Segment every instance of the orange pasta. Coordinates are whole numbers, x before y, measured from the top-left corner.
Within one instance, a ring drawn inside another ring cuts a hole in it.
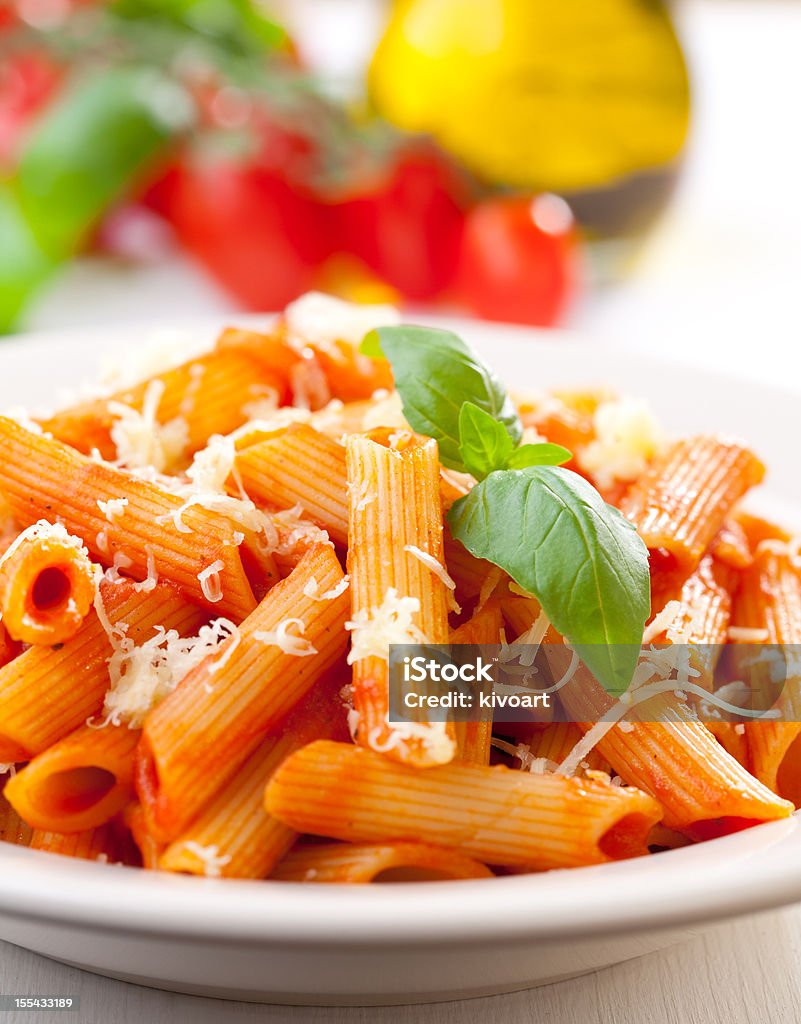
[[[33,849],[75,858],[108,863],[118,861],[120,850],[119,838],[115,829],[110,825],[104,825],[98,828],[76,833],[62,834],[41,830],[33,830],[30,846]]]
[[[265,878],[296,840],[296,833],[281,822],[267,814],[264,808],[264,789],[272,774],[288,755],[308,742],[325,737],[343,739],[347,737],[344,705],[341,697],[342,677],[333,672],[313,688],[278,728],[270,733],[242,766],[236,776],[222,788],[197,818],[162,854],[158,866],[164,870],[225,877]]]
[[[0,669],[7,664],[20,653],[20,645],[9,636],[8,631],[0,620]]]
[[[300,846],[291,851],[276,867],[270,878],[283,881],[314,883],[363,884],[379,882],[416,881],[486,878],[494,876],[492,871],[474,859],[458,854],[454,850],[413,842],[397,842],[378,845],[340,843]]]
[[[188,598],[219,614],[241,619],[255,607],[255,600],[242,560],[257,564],[257,542],[251,535],[239,546],[235,537],[237,526],[219,515],[197,506],[182,511],[184,500],[149,482],[131,477],[109,466],[73,452],[70,448],[24,429],[12,420],[0,417],[0,488],[17,519],[27,526],[48,515],[55,505],[64,528],[81,539],[93,556],[104,564],[112,564],[113,554],[128,574],[141,581],[153,575],[180,584]],[[177,527],[175,516],[179,514],[182,530]]]
[[[688,574],[693,570],[735,505],[747,490],[761,482],[765,467],[749,450],[735,442],[711,436],[698,436],[675,442],[662,456],[658,457],[627,494],[621,507],[635,525],[652,553],[652,565],[658,554],[660,559]]]
[[[0,559],[0,609],[5,627],[14,639],[29,644],[54,644],[63,642],[73,636],[91,607],[95,592],[94,569],[80,540],[69,535],[63,526],[41,521],[22,534]]]
[[[23,820],[12,806],[5,798],[4,794],[0,791],[0,841],[22,846],[30,846],[32,831],[29,825]]]
[[[762,822],[787,817],[792,811],[792,804],[778,797],[742,767],[717,741],[702,722],[677,720],[681,709],[676,698],[655,697],[640,709],[629,710],[625,722],[609,727],[605,723],[595,726],[598,739],[593,746],[623,780],[651,794],[663,806],[665,826],[685,832],[696,839],[712,838]],[[606,714],[615,702],[581,666],[569,684],[560,691],[561,700],[587,733]],[[554,672],[564,673],[570,653],[550,643],[545,650]]]
[[[676,610],[665,629],[650,639],[654,644],[665,644],[669,638],[675,642],[690,645],[690,665],[701,674],[695,681],[700,685],[712,690],[715,668],[727,641],[736,576],[731,567],[710,555],[704,555],[697,568],[683,581],[676,582],[675,574],[655,573],[652,579],[652,609],[662,615],[671,601]]]
[[[179,421],[186,437],[173,463],[160,467],[166,470],[172,469],[204,445],[211,434],[227,434],[241,426],[248,418],[247,407],[268,395],[277,404],[283,404],[288,396],[286,371],[284,367],[271,368],[242,347],[230,345],[223,351],[206,354],[106,398],[89,401],[62,411],[41,422],[43,429],[57,439],[86,454],[95,449],[108,461],[117,458],[117,447],[112,437],[115,420],[114,409],[118,406],[126,406],[141,414],[149,390],[155,399],[155,423],[164,425]]]
[[[388,643],[417,642],[448,643],[447,588],[443,580],[444,560],[437,442],[407,433],[392,437],[398,447],[389,447],[389,432],[376,432],[371,436],[353,435],[346,440],[350,529],[349,534],[348,567],[351,579],[353,643],[350,659],[353,664],[353,693],[359,743],[422,767],[451,760],[455,751],[452,727],[442,722],[398,724],[389,723]],[[393,624],[391,641],[377,635],[385,619]]]
[[[454,730],[457,747],[456,760],[480,764],[489,764],[493,717],[491,709],[485,709],[478,720],[454,723]],[[498,603],[490,601],[459,628],[451,633],[450,640],[451,645],[471,644],[475,645],[498,644],[502,625],[502,617]]]
[[[84,725],[36,757],[6,785],[6,798],[33,828],[63,833],[81,832],[104,824],[124,808],[133,795],[133,765],[134,751],[139,738],[139,730],[108,724],[99,729]]]
[[[577,779],[512,771],[503,767],[453,764],[421,772],[366,749],[319,740],[290,756],[277,771],[267,789],[266,805],[269,812],[298,830],[351,842],[417,841],[451,848],[485,863],[527,867],[538,870],[598,863],[643,854],[648,830],[661,817],[657,802],[638,790],[612,786],[597,779]]]
[[[148,870],[158,870],[160,857],[164,849],[164,844],[159,842],[149,833],[145,815],[140,803],[132,800],[123,811],[122,819],[125,826],[130,832],[132,841],[138,852],[142,867]]]
[[[109,684],[108,659],[114,651],[105,628],[95,612],[91,612],[75,635],[61,647],[32,647],[0,670],[0,760],[7,762],[27,760],[43,752],[99,711]],[[150,593],[137,593],[134,583],[123,581],[117,584],[103,583],[100,589],[100,599],[110,625],[126,623],[128,637],[138,644],[150,638],[158,626],[186,635],[194,633],[206,619],[202,612],[186,602],[174,585],[160,582]]]
[[[240,627],[238,639],[191,671],[175,691],[146,720],[138,759],[137,788],[153,836],[164,841],[175,839],[240,768],[265,735],[345,653],[346,635],[344,628],[349,602],[340,565],[331,546],[323,543],[310,549],[287,579],[278,584]]]
[[[746,728],[751,765],[754,774],[769,787],[795,804],[801,806],[801,663],[799,656],[801,640],[801,574],[785,542],[768,540],[758,546],[753,566],[743,573],[733,616],[734,626],[753,633],[755,649],[744,643],[733,648],[734,672],[742,678],[751,678],[754,667],[752,651],[758,659],[765,644],[784,646],[787,675],[778,705],[785,720],[777,722],[766,720],[747,723]]]
[[[346,488],[345,450],[341,445],[310,427],[302,424],[295,424],[241,451],[236,457],[236,471],[246,494],[258,504],[272,509],[287,509],[299,505],[303,515],[328,533],[335,544],[346,545],[348,530],[348,510]]]

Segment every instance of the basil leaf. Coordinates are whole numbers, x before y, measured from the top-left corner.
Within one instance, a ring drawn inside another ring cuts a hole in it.
[[[471,402],[464,402],[459,417],[460,455],[465,469],[479,481],[495,470],[504,468],[514,449],[514,444],[505,427],[490,415]]]
[[[42,250],[32,233],[23,215],[16,197],[8,186],[0,182],[0,333],[6,332],[13,327],[21,311],[34,293],[47,279],[54,268],[53,262]]]
[[[513,451],[507,460],[505,469],[522,469],[527,467],[540,465],[547,466],[558,466],[572,459],[572,453],[567,449],[559,445],[550,443],[540,443],[522,445]]]
[[[448,517],[452,533],[473,555],[486,559],[506,570],[519,585],[536,596],[553,625],[569,641],[590,670],[609,691],[620,694],[630,682],[639,654],[644,624],[650,612],[650,581],[647,549],[634,528],[581,477],[563,468],[531,467],[526,470],[494,472],[451,507]]]
[[[522,436],[522,425],[503,385],[458,336],[448,331],[408,325],[379,328],[366,336],[360,351],[372,356],[382,354],[391,362],[396,387],[402,399],[404,416],[414,430],[438,440],[440,461],[451,469],[462,470],[466,469],[460,453],[459,417],[463,404],[469,401],[501,424],[516,445]]]

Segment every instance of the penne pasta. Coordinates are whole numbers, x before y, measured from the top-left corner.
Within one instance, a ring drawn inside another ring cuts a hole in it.
[[[296,752],[282,764],[267,787],[266,810],[297,830],[351,842],[382,843],[394,841],[417,841],[447,847],[485,863],[542,870],[599,863],[644,854],[648,832],[661,816],[657,803],[639,790],[613,786],[598,780],[515,772],[507,768],[460,764],[432,767],[423,773],[367,749],[320,740]]]
[[[67,533],[63,526],[42,520],[21,534],[0,559],[0,611],[5,628],[15,640],[29,644],[55,644],[64,642],[77,631],[93,603],[95,592],[95,578],[94,569],[80,540]]]
[[[160,857],[165,847],[154,838],[147,829],[146,817],[140,803],[134,799],[124,810],[122,816],[123,823],[130,833],[132,841],[138,853],[143,868],[147,870],[158,870]]]
[[[597,741],[591,744],[627,784],[636,786],[653,796],[664,810],[663,824],[698,839],[711,838],[763,822],[787,817],[793,810],[792,804],[776,795],[755,778],[722,747],[701,721],[678,719],[682,711],[676,697],[654,697],[640,712],[635,708],[629,711],[624,722],[611,725],[601,721],[615,702],[581,665],[570,683],[560,691],[561,700],[586,734],[596,730]],[[571,654],[550,643],[545,650],[553,672],[563,673]]]
[[[121,453],[114,439],[115,425],[120,420],[119,407],[127,408],[141,415],[149,401],[153,405],[151,431],[157,436],[159,426],[178,424],[182,443],[157,468],[163,471],[172,471],[178,468],[214,434],[229,434],[247,421],[249,406],[268,396],[272,405],[282,405],[288,398],[288,368],[280,365],[271,367],[248,351],[246,346],[232,344],[219,351],[206,354],[106,398],[95,399],[61,411],[40,422],[42,429],[56,439],[88,455],[95,449],[105,460],[114,461]]]
[[[484,709],[480,717],[473,720],[454,723],[455,742],[457,747],[456,760],[484,765],[489,764],[493,717],[491,709]],[[474,645],[497,644],[501,633],[502,618],[498,602],[490,601],[460,627],[452,632],[450,638],[450,645],[470,644]]]
[[[255,607],[255,598],[242,561],[257,562],[256,539],[240,531],[241,545],[237,543],[237,526],[216,513],[197,506],[184,508],[186,502],[153,483],[129,476],[112,467],[78,454],[61,444],[27,430],[13,421],[0,416],[0,488],[18,521],[29,526],[58,506],[60,520],[69,532],[81,539],[95,559],[104,564],[122,566],[131,577],[141,580],[165,579],[182,586],[188,598],[218,614],[241,620]],[[181,529],[176,525],[175,517],[180,516]]]
[[[264,789],[271,775],[290,753],[312,740],[326,737],[344,739],[347,735],[344,704],[341,697],[342,679],[335,673],[318,683],[277,728],[269,733],[231,781],[226,785],[182,834],[168,846],[159,859],[158,865],[162,870],[223,877],[265,878],[296,840],[296,832],[267,814],[264,808]]]
[[[261,506],[276,509],[299,507],[303,516],[327,532],[336,544],[343,546],[347,543],[348,527],[348,509],[346,487],[345,449],[341,445],[305,424],[295,424],[240,451],[236,459],[236,472],[243,488],[250,498]]]
[[[108,664],[114,648],[108,631],[126,626],[125,636],[138,645],[150,638],[158,627],[177,630],[182,636],[195,632],[205,620],[203,612],[186,602],[176,587],[168,583],[160,583],[149,593],[138,593],[133,583],[122,581],[117,584],[101,583],[98,603],[103,615],[91,612],[75,635],[61,647],[32,647],[0,669],[0,760],[7,762],[28,760],[43,752],[100,711],[110,682]]]
[[[454,756],[453,727],[443,722],[389,723],[388,643],[448,643],[448,602],[444,564],[437,442],[405,433],[398,437],[389,432],[377,432],[371,436],[354,435],[346,439],[349,512],[348,564],[352,598],[352,632],[353,696],[357,742],[419,767],[447,762]]]
[[[5,793],[8,800],[26,822],[36,829],[62,833],[79,832],[95,828],[106,823],[123,809],[133,796],[133,769],[134,753],[139,737],[139,730],[107,723],[98,729],[83,725],[32,760],[7,783]]]
[[[657,560],[686,574],[691,573],[739,500],[750,488],[760,483],[764,475],[764,466],[748,449],[733,441],[704,435],[675,442],[662,456],[658,457],[627,494],[622,504],[623,511],[634,524],[652,553],[652,567]]]
[[[801,573],[786,542],[769,539],[758,543],[753,565],[742,574],[733,616],[735,627],[754,632],[756,646],[737,644],[732,648],[732,672],[737,676],[750,677],[766,645],[777,645],[783,649],[786,666],[786,678],[778,704],[783,713],[783,721],[762,720],[747,723],[745,728],[752,771],[767,787],[801,807],[801,647]]]
[[[437,847],[415,842],[396,842],[378,845],[341,843],[300,846],[288,853],[272,872],[271,878],[282,881],[316,883],[365,884],[379,882],[392,882],[487,878],[493,876],[493,872],[484,865],[451,849]]]
[[[325,672],[344,656],[346,644],[345,624],[349,602],[340,565],[330,544],[313,546],[288,577],[271,590],[254,612],[240,626],[237,638],[220,653],[208,657],[186,676],[175,692],[147,717],[139,750],[136,773],[137,790],[152,834],[161,842],[176,839],[219,790],[231,780],[268,732],[312,688]],[[315,597],[307,596],[313,580]]]
[[[77,833],[63,834],[40,830],[33,830],[30,845],[31,849],[67,856],[74,858],[109,863],[118,861],[119,853],[119,838],[114,828],[110,825],[104,825],[100,827]]]
[[[23,820],[12,806],[5,798],[4,794],[0,791],[0,841],[22,846],[30,846],[32,831],[29,825]]]

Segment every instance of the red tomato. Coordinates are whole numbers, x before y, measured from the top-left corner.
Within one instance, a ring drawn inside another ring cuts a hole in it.
[[[175,168],[159,188],[157,205],[171,223],[181,244],[206,267],[226,289],[246,306],[255,310],[277,310],[312,286],[316,268],[329,250],[323,210],[273,171],[257,166],[219,162],[209,165]]]
[[[566,203],[558,197],[546,194],[531,198],[494,198],[478,204],[468,215],[461,254],[457,289],[459,300],[478,316],[490,320],[513,321],[538,325],[551,325],[560,318],[574,295],[578,281],[578,240],[572,215]]]
[[[343,240],[346,249],[358,257],[378,276],[410,300],[429,300],[442,293],[453,280],[463,230],[467,188],[461,176],[444,156],[431,146],[419,144],[402,150],[384,177],[370,189],[340,204]]]
[[[0,62],[0,165],[11,163],[25,128],[32,118],[54,93],[59,77],[56,68],[45,55],[34,53],[19,53]]]

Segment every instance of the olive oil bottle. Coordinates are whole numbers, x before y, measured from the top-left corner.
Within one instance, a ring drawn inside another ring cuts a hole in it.
[[[601,239],[634,238],[643,233],[667,200],[674,182],[689,123],[690,91],[684,58],[666,5],[658,0],[396,0],[369,72],[369,92],[377,111],[403,129],[431,134],[485,183],[520,191],[552,191],[568,199],[588,234]]]

